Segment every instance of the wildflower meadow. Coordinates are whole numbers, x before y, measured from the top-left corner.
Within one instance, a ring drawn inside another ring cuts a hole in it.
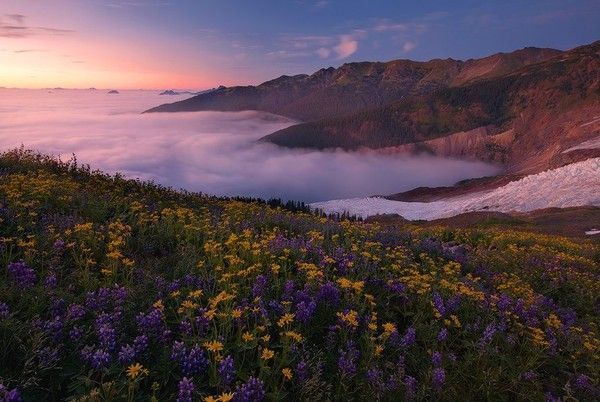
[[[140,401],[403,400],[600,400],[600,246],[589,241],[498,229],[453,229],[412,224],[386,225],[360,222],[260,204],[177,191],[157,185],[94,172],[74,160],[66,162],[16,149],[0,156],[0,400]]]

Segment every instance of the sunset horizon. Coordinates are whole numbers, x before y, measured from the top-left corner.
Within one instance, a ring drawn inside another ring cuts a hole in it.
[[[483,4],[465,1],[443,9],[427,4],[409,4],[399,9],[393,4],[380,3],[370,6],[361,2],[339,3],[335,1],[291,1],[288,7],[269,1],[234,6],[211,1],[207,2],[150,0],[146,1],[68,1],[45,2],[5,0],[0,10],[0,87],[23,88],[48,88],[193,89],[207,89],[223,85],[255,85],[281,75],[310,74],[323,67],[336,67],[349,62],[406,59],[421,61],[450,58],[462,60],[484,57],[499,52],[509,52],[529,46],[566,50],[593,41],[600,34],[597,26],[598,12],[592,1]],[[552,27],[558,24],[567,26],[571,33],[567,38]]]

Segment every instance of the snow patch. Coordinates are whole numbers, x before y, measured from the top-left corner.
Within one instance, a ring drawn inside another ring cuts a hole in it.
[[[577,145],[562,151],[562,153],[567,153],[576,150],[589,149],[593,149],[600,148],[600,136],[587,141],[585,141]]]
[[[588,235],[593,235],[600,234],[600,230],[598,229],[593,229],[586,231],[585,234]]]
[[[495,189],[427,203],[394,201],[378,197],[359,198],[334,200],[309,204],[314,208],[320,209],[327,213],[342,213],[346,212],[363,217],[385,214],[398,214],[409,220],[431,220],[449,217],[467,212],[478,211],[527,212],[539,209],[554,207],[562,208],[589,205],[600,206],[600,158],[592,158],[587,160],[522,178]]]

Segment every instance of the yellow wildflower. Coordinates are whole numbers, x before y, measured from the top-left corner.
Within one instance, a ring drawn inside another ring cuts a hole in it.
[[[252,333],[248,332],[244,332],[242,335],[242,339],[247,343],[254,341],[255,337]]]
[[[128,377],[133,380],[137,378],[138,376],[147,374],[148,370],[143,367],[140,363],[134,363],[128,367],[126,372]]]
[[[303,336],[297,332],[293,331],[288,331],[284,333],[284,335],[292,339],[296,342],[302,342],[303,338]]]
[[[153,307],[161,311],[165,310],[164,309],[164,307],[163,303],[161,299],[160,299],[153,303]]]
[[[262,349],[261,358],[263,360],[269,360],[273,358],[275,353],[271,350],[267,348]]]
[[[293,322],[295,315],[292,313],[287,313],[283,315],[278,322],[278,326],[281,327],[282,327]]]
[[[223,345],[221,342],[214,340],[210,341],[208,341],[203,343],[203,345],[206,349],[210,351],[210,352],[217,353],[223,350]]]
[[[292,371],[290,368],[283,368],[282,371],[282,373],[285,379],[290,380],[291,380],[293,376]]]
[[[228,402],[232,400],[234,396],[234,394],[233,392],[229,392],[229,393],[226,392],[220,395],[218,400],[221,402]]]
[[[339,312],[335,315],[339,318],[346,324],[351,327],[356,328],[358,327],[358,314],[355,310],[351,310],[347,313]]]

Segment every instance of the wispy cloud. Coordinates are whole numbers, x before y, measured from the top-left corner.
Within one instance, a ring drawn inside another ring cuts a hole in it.
[[[155,1],[145,0],[147,1],[113,1],[109,3],[105,3],[104,6],[114,8],[140,7],[158,7],[169,6],[173,4],[172,2],[168,1],[163,1],[159,0]]]
[[[26,25],[25,22],[26,16],[19,14],[6,14],[2,17],[0,17],[0,37],[9,38],[21,38],[40,35],[55,36],[60,36],[74,33],[75,31],[68,29],[61,29],[52,27],[30,26]]]
[[[21,14],[6,14],[5,17],[7,19],[10,21],[19,25],[22,25],[24,22],[25,16]]]
[[[45,52],[45,50],[41,49],[17,49],[19,50],[14,50],[13,53],[20,54],[24,53],[39,52]]]
[[[415,42],[411,41],[408,41],[403,44],[402,48],[405,53],[407,53],[413,50],[417,47],[417,44]]]
[[[280,47],[268,53],[269,56],[285,58],[294,57],[317,57],[321,59],[333,59],[342,60],[350,57],[358,52],[361,47],[370,44],[376,46],[383,41],[392,41],[404,53],[409,53],[418,47],[419,38],[435,24],[439,24],[451,14],[442,11],[434,13],[427,14],[420,18],[408,21],[397,21],[386,18],[374,19],[369,22],[337,35],[313,35],[309,34],[303,35],[282,35],[280,41]],[[306,52],[297,50],[307,50]]]
[[[319,56],[319,57],[324,59],[329,57],[331,53],[331,50],[327,48],[323,47],[319,48],[314,52]]]

